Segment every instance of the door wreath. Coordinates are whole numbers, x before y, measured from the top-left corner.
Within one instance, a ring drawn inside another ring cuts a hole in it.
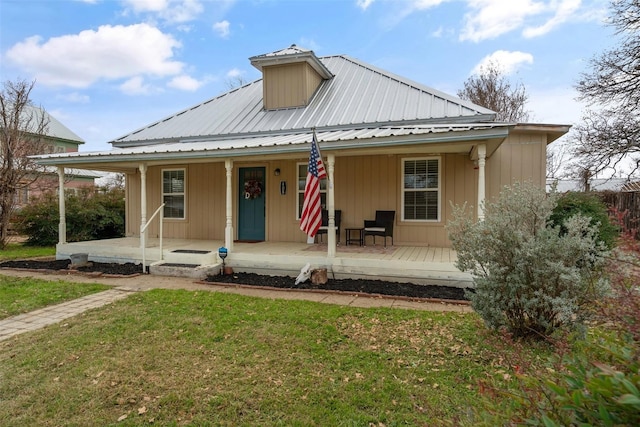
[[[244,195],[245,199],[254,199],[260,197],[262,192],[262,183],[257,180],[249,180],[244,183]]]

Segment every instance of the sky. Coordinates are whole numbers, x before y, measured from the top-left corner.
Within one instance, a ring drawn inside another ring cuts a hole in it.
[[[489,62],[497,64],[512,84],[523,84],[529,96],[531,123],[573,124],[579,121],[583,110],[574,87],[583,72],[589,72],[589,60],[615,44],[613,29],[605,25],[608,1],[599,0],[288,0],[0,0],[0,81],[36,80],[31,99],[86,141],[79,151],[111,150],[110,141],[225,92],[240,80],[248,83],[261,77],[248,58],[294,45],[313,50],[317,56],[346,55],[455,96],[466,80]]]

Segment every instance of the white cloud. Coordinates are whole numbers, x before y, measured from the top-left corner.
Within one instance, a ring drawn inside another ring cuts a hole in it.
[[[218,22],[217,22],[213,24],[213,30],[217,32],[219,36],[223,38],[227,38],[229,36],[230,32],[229,27],[230,27],[230,23],[226,20]]]
[[[90,100],[90,96],[86,95],[76,92],[66,94],[58,95],[56,98],[72,103],[87,104]]]
[[[415,10],[423,10],[431,8],[439,5],[449,0],[414,0],[410,3],[412,4],[412,9]]]
[[[154,14],[168,22],[173,23],[184,23],[190,21],[203,12],[204,8],[199,0],[123,0],[124,4],[136,13],[150,13]]]
[[[366,10],[375,0],[357,0],[356,2],[357,6],[361,8],[362,10]]]
[[[138,13],[145,12],[158,12],[163,11],[167,9],[169,5],[169,0],[123,0],[124,4],[129,6],[133,11]]]
[[[125,82],[119,86],[120,90],[124,93],[128,95],[147,95],[153,92],[152,87],[144,82],[144,79],[140,76],[136,76],[129,79]]]
[[[465,25],[460,36],[460,40],[468,40],[476,42],[497,37],[503,34],[514,30],[522,26],[525,19],[529,16],[538,14],[545,10],[544,4],[530,0],[468,0],[468,5],[471,10],[464,17]]]
[[[245,72],[237,68],[232,68],[234,69],[229,70],[226,75],[227,78],[234,78],[241,77],[244,73]]]
[[[555,15],[545,23],[536,27],[528,27],[524,29],[523,34],[524,37],[529,38],[537,37],[548,33],[561,24],[572,18],[581,4],[581,0],[567,0],[560,2],[555,11]]]
[[[197,80],[187,75],[181,75],[173,78],[167,85],[176,89],[194,92],[202,86],[203,82]]]
[[[521,66],[524,64],[533,64],[533,54],[517,51],[512,51],[498,50],[489,55],[485,56],[474,68],[470,74],[482,74],[483,70],[486,70],[488,66],[492,64],[498,67],[503,74],[510,74],[516,71]]]
[[[129,26],[100,26],[97,31],[87,30],[75,35],[67,35],[50,39],[45,42],[37,35],[16,44],[7,51],[6,58],[24,70],[34,75],[40,84],[53,86],[57,85],[84,88],[101,79],[112,80],[127,78],[141,75],[168,76],[180,74],[184,66],[181,62],[172,60],[174,50],[182,45],[170,35],[163,33],[158,29],[147,24],[137,24]]]

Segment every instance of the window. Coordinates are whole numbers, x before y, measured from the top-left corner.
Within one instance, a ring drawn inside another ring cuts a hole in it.
[[[163,182],[162,193],[164,206],[164,217],[166,218],[185,219],[185,169],[177,169],[175,170],[162,170]]]
[[[440,158],[424,158],[420,159],[403,159],[403,220],[439,221],[440,211],[439,207],[440,199]]]
[[[304,199],[304,192],[306,181],[307,174],[308,170],[308,163],[298,163],[298,180],[297,178],[298,185],[297,190],[298,194],[297,219],[300,219],[302,211]],[[326,209],[327,203],[326,205],[327,195],[326,193],[327,189],[327,179],[320,179],[320,186],[321,204],[323,209]]]

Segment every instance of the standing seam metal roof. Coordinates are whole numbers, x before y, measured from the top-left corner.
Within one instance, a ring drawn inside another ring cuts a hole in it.
[[[263,91],[261,79],[230,91],[112,141],[115,146],[123,147],[206,138],[213,139],[233,135],[278,134],[314,128],[321,129],[347,129],[367,127],[445,123],[464,123],[492,121],[496,114],[485,108],[376,68],[371,65],[343,55],[319,58],[333,75],[332,79],[323,81],[307,106],[287,109],[267,110],[263,108]]]

